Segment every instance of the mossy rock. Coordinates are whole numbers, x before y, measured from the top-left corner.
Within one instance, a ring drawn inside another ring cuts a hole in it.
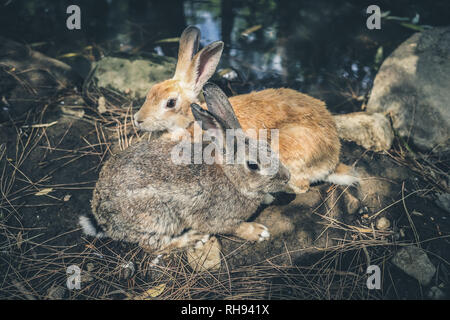
[[[112,57],[106,57],[98,61],[96,70],[93,77],[96,82],[98,87],[115,91],[120,93],[134,100],[144,100],[149,88],[160,81],[166,80],[172,77],[176,66],[176,59],[169,57],[163,57],[155,54],[145,58],[131,59]]]

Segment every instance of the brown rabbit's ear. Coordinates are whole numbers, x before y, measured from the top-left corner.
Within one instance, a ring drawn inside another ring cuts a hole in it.
[[[191,64],[192,59],[197,52],[199,46],[199,42],[201,34],[200,30],[194,26],[188,26],[183,32],[180,38],[179,45],[178,60],[175,73],[174,78],[181,79],[185,77],[188,70]]]
[[[193,59],[191,63],[190,68],[187,74],[186,82],[191,85],[194,91],[198,96],[203,86],[209,79],[213,75],[220,60],[224,45],[223,41],[217,41],[212,43],[205,47],[196,54]]]
[[[239,122],[229,101],[227,97],[223,91],[216,85],[212,83],[206,83],[203,88],[203,94],[205,98],[208,110],[215,115],[222,119],[226,124],[228,128],[235,129],[240,129],[241,127]]]

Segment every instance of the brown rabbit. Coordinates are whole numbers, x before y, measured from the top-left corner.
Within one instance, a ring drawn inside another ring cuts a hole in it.
[[[242,135],[245,157],[241,163],[231,164],[220,161],[211,164],[190,162],[186,164],[180,164],[173,161],[172,152],[182,142],[163,139],[141,141],[112,156],[103,167],[93,193],[92,211],[101,232],[96,230],[90,220],[84,216],[80,217],[80,224],[86,234],[99,237],[107,236],[117,240],[139,243],[142,247],[152,250],[165,250],[189,246],[211,234],[234,234],[249,241],[260,241],[268,239],[270,235],[266,226],[253,222],[246,222],[254,213],[267,193],[279,191],[284,188],[289,179],[289,172],[278,160],[278,155],[263,141],[258,142]],[[224,117],[219,117],[195,104],[191,106],[195,120],[200,121],[204,130],[214,129],[224,142],[226,129],[240,129],[240,126],[224,93],[214,87],[207,94],[207,102],[211,108],[223,111]],[[267,163],[249,156],[252,145],[257,145],[258,152],[271,155]],[[209,148],[209,144],[185,142],[195,148]],[[234,145],[219,149],[237,155]],[[273,163],[277,164],[276,170],[268,170]],[[221,153],[216,152],[217,159],[221,159]]]
[[[307,192],[311,182],[326,181],[343,185],[350,185],[356,183],[358,179],[351,168],[339,162],[340,144],[334,119],[321,101],[291,89],[282,88],[278,89],[269,89],[231,97],[230,102],[243,129],[279,129],[279,155],[281,160],[291,173],[290,189],[297,193]],[[151,88],[143,105],[134,117],[136,126],[144,131],[158,131],[167,130],[173,139],[193,134],[194,118],[189,107],[191,103],[199,103],[199,97],[202,87],[214,73],[222,53],[223,43],[219,41],[212,43],[196,53],[201,32],[195,27],[190,26],[184,30],[180,38],[179,57],[174,77],[155,85]]]

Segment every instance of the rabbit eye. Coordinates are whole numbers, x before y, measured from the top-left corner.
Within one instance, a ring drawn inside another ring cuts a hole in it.
[[[176,104],[176,99],[169,99],[167,102],[166,107],[169,108],[174,108]]]
[[[248,168],[250,169],[248,170],[254,171],[258,171],[259,169],[259,165],[256,163],[247,161],[247,163],[246,163]]]

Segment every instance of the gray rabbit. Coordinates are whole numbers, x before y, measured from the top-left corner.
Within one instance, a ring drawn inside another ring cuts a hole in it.
[[[162,139],[138,142],[108,160],[102,169],[93,194],[92,209],[98,228],[94,232],[93,225],[87,217],[80,217],[80,223],[87,234],[99,236],[107,236],[113,239],[137,243],[145,249],[152,251],[162,251],[189,246],[200,240],[204,241],[211,234],[232,234],[250,241],[261,241],[269,238],[268,228],[263,225],[253,222],[246,222],[256,210],[268,193],[283,190],[290,177],[288,170],[279,162],[276,172],[268,171],[268,164],[257,159],[249,160],[250,146],[255,146],[255,140],[244,136],[246,161],[232,164],[224,161],[226,151],[236,156],[237,148],[233,144],[230,148],[225,142],[220,145],[222,152],[215,152],[214,157],[218,160],[211,164],[201,163],[175,164],[171,157],[174,149],[181,142]],[[189,142],[194,150],[204,150],[208,145],[225,141],[226,129],[240,129],[240,125],[226,96],[216,85],[206,84],[203,91],[207,103],[208,111],[195,104],[190,105],[195,119],[205,131],[216,133],[216,139],[211,139],[211,143]],[[266,143],[256,143],[258,151],[277,157]]]

